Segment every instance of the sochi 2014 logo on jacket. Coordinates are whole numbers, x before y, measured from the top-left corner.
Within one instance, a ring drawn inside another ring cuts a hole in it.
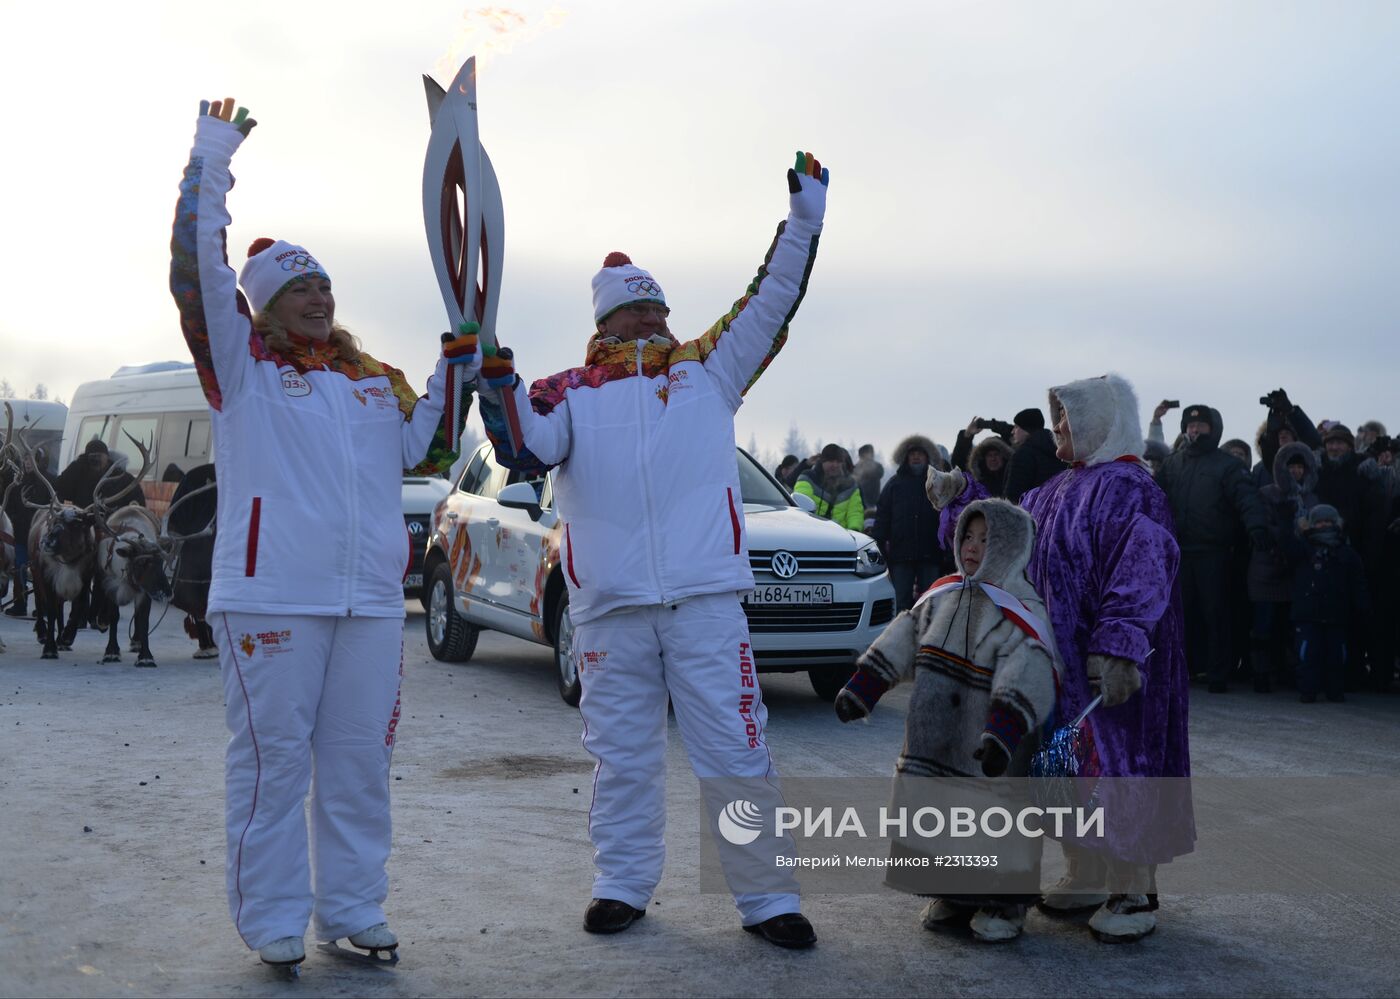
[[[291,365],[278,370],[285,395],[292,397],[304,397],[311,394],[312,389],[308,380]]]

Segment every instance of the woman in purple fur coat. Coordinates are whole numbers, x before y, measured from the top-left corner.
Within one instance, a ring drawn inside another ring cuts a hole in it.
[[[1188,694],[1180,600],[1175,584],[1179,553],[1167,500],[1142,462],[1143,442],[1135,392],[1123,377],[1108,375],[1051,388],[1049,400],[1059,457],[1072,465],[1019,500],[1038,527],[1027,574],[1044,599],[1064,665],[1059,704],[1061,720],[1075,718],[1099,692],[1104,702],[1087,717],[1089,748],[1081,774],[1099,778],[1096,802],[1105,808],[1102,838],[1063,841],[1069,873],[1046,894],[1039,907],[1054,915],[1095,910],[1089,924],[1096,937],[1108,943],[1138,940],[1156,928],[1155,867],[1192,851],[1196,833],[1189,789]],[[959,472],[931,472],[926,483],[931,502],[942,511],[940,536],[951,531],[963,506],[982,495],[980,486]]]

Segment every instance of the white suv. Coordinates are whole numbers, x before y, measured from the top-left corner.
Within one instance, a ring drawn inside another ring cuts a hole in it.
[[[452,492],[437,504],[423,565],[427,639],[432,653],[439,660],[464,661],[472,656],[480,629],[492,629],[554,647],[561,697],[576,706],[580,693],[566,588],[559,563],[562,523],[554,509],[550,476],[530,480],[495,463],[489,442],[476,450]],[[812,514],[808,497],[794,497],[742,450],[736,452],[755,588],[743,598],[759,672],[807,672],[816,694],[831,701],[849,677],[856,659],[894,616],[894,592],[874,541]]]

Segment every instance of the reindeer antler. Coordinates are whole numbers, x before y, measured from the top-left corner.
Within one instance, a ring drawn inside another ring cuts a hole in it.
[[[105,517],[121,500],[138,487],[152,463],[151,451],[128,432],[123,431],[136,447],[144,458],[140,472],[134,476],[133,481],[111,497],[102,496],[102,486],[120,469],[115,461],[105,471],[93,489],[93,503],[88,507],[88,511],[97,515],[105,521]]]

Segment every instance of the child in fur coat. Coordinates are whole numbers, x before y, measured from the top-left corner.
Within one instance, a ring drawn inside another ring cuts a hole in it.
[[[858,662],[858,670],[836,699],[836,714],[844,722],[867,716],[887,689],[912,678],[915,685],[907,713],[905,741],[896,765],[895,802],[913,812],[932,796],[959,795],[960,804],[974,796],[1016,814],[1026,802],[1023,781],[987,783],[982,777],[1026,777],[1040,730],[1055,704],[1057,658],[1043,603],[1024,575],[1036,530],[1029,514],[1008,502],[992,499],[969,503],[957,521],[955,551],[959,573],[937,580],[912,609],[898,615]],[[977,939],[990,942],[1014,939],[1023,928],[1026,904],[1037,897],[1040,852],[1038,840],[1011,836],[992,841],[987,853],[998,855],[997,867],[980,870],[953,894],[941,889],[922,912],[922,924],[929,930],[969,928]],[[905,875],[903,867],[891,867],[887,884],[917,894],[929,894],[928,873]],[[904,836],[891,846],[894,856],[915,857],[943,851],[928,840]],[[945,852],[978,853],[970,845]]]

